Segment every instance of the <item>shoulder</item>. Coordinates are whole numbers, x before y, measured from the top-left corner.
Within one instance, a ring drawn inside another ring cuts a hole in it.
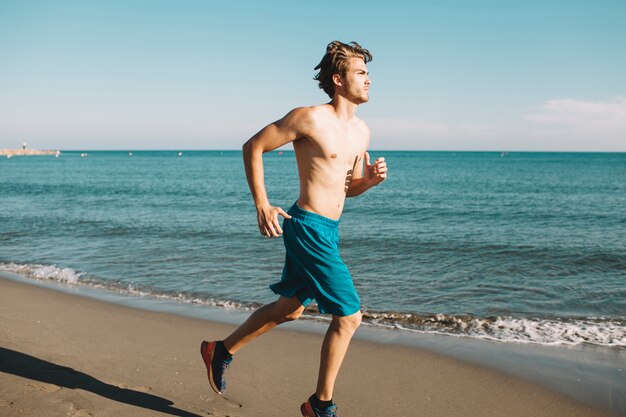
[[[290,119],[306,121],[311,122],[315,122],[328,116],[329,112],[325,105],[314,105],[316,106],[300,107],[296,108],[290,111],[285,117]]]
[[[299,107],[288,112],[280,121],[280,124],[284,126],[305,134],[316,129],[324,123],[324,119],[328,117],[328,110],[324,109],[323,105],[319,106]]]

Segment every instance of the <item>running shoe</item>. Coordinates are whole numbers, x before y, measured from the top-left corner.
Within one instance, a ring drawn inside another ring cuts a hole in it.
[[[215,341],[209,342],[203,341],[200,348],[201,355],[207,369],[207,374],[211,387],[216,393],[221,395],[226,388],[226,382],[224,375],[228,367],[232,361],[232,356],[226,358],[216,355],[216,350],[217,342]]]
[[[313,406],[312,402],[313,398],[313,394],[306,402],[302,404],[300,409],[303,417],[338,417],[336,413],[337,409],[336,404],[333,404],[326,408],[320,410]]]

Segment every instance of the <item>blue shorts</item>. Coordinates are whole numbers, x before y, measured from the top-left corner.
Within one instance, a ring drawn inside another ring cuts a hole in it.
[[[360,310],[360,300],[357,294],[350,274],[347,267],[340,258],[338,248],[338,221],[301,209],[296,203],[288,211],[292,218],[283,220],[283,239],[286,250],[286,259],[282,274],[281,280],[269,286],[274,293],[289,298],[296,296],[305,307],[315,298],[317,302],[320,313],[328,313],[338,316],[345,316],[353,314]]]

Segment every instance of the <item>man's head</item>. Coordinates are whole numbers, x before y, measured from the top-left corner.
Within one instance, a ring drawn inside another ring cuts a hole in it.
[[[329,96],[332,99],[335,93],[335,82],[332,77],[335,75],[345,77],[349,68],[351,59],[356,58],[360,59],[365,64],[372,60],[372,55],[367,49],[363,48],[356,42],[350,42],[350,44],[345,44],[339,41],[333,41],[327,45],[326,53],[319,64],[314,68],[320,72],[313,78],[319,82],[319,88],[323,89]]]

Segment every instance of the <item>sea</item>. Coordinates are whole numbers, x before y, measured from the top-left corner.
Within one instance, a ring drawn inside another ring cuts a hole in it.
[[[506,344],[591,345],[622,349],[626,346],[626,153],[425,152],[371,151],[372,158],[385,157],[389,168],[388,180],[364,194],[347,200],[340,222],[340,252],[355,281],[367,325],[418,334],[442,334]],[[240,151],[64,151],[58,156],[0,157],[0,271],[18,274],[28,279],[143,298],[166,299],[176,303],[217,308],[226,311],[249,311],[276,298],[267,286],[279,280],[285,256],[282,238],[268,239],[259,235],[253,201],[246,181]],[[299,185],[294,151],[278,150],[264,155],[265,175],[270,202],[287,210],[296,201]],[[305,314],[314,320],[319,314],[313,306]]]

